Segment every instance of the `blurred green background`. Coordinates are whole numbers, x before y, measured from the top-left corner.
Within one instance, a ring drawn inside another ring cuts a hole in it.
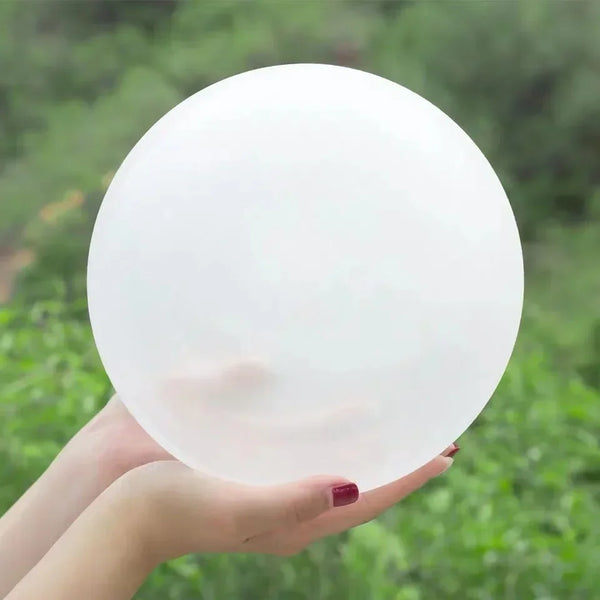
[[[378,520],[320,544],[291,559],[247,556],[185,557],[157,569],[137,595],[144,599],[263,600],[591,599],[600,597],[600,34],[600,1],[404,1],[296,0],[127,2],[92,0],[86,2],[1,0],[0,11],[0,509],[5,510],[45,468],[63,444],[109,397],[110,385],[100,366],[87,321],[85,290],[87,248],[94,216],[112,174],[135,142],[153,122],[182,99],[220,78],[259,66],[289,62],[325,62],[363,68],[402,83],[440,106],[474,138],[499,173],[515,210],[525,248],[527,285],[523,324],[512,362],[492,402],[460,441],[462,449],[452,470]]]

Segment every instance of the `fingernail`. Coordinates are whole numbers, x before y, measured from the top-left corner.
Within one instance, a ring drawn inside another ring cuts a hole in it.
[[[359,496],[359,491],[357,485],[353,483],[349,483],[332,488],[333,507],[338,507],[351,504],[357,501]]]
[[[455,443],[454,442],[453,447],[445,456],[451,458],[460,450],[460,447]]]

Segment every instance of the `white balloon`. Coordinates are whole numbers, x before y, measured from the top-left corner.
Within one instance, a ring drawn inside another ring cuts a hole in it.
[[[488,161],[465,132],[435,106],[400,85],[366,72],[328,65],[298,64],[257,69],[219,82],[183,101],[155,124],[134,147],[114,177],[99,212],[92,239],[88,267],[89,312],[98,350],[112,383],[131,413],[158,443],[189,466],[227,479],[253,484],[273,484],[319,473],[347,476],[364,490],[382,485],[421,466],[454,441],[480,413],[497,386],[511,354],[519,326],[523,297],[523,263],[518,231],[507,197]]]

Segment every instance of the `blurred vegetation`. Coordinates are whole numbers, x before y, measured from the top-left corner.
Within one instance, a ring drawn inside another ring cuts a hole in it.
[[[590,600],[598,596],[600,544],[600,122],[600,2],[420,2],[396,0],[153,2],[0,1],[0,302],[0,442],[0,506],[6,509],[47,465],[61,446],[106,400],[111,388],[97,357],[86,316],[85,275],[88,242],[96,211],[113,173],[134,143],[155,120],[186,96],[223,77],[258,66],[289,62],[326,62],[362,68],[389,77],[424,95],[451,115],[478,143],[501,177],[513,205],[525,245],[527,280],[525,312],[517,349],[493,401],[461,441],[463,448],[452,471],[380,519],[334,540],[328,540],[291,559],[239,556],[186,557],[159,568],[140,591],[139,598],[386,600],[472,599],[483,600]]]

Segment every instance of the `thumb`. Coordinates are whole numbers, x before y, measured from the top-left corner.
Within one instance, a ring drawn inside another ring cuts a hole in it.
[[[275,530],[291,528],[301,523],[311,520],[335,507],[348,505],[358,501],[359,491],[357,485],[343,478],[328,476],[319,476],[283,485],[251,488],[244,496],[243,505],[238,506],[241,519],[238,526],[246,539]]]

